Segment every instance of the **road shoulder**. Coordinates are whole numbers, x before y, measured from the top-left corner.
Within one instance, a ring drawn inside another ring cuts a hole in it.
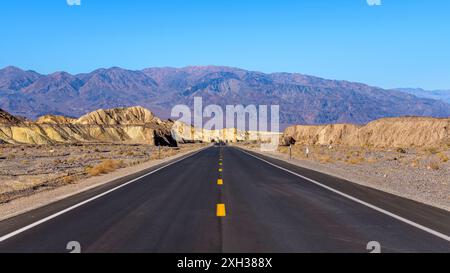
[[[412,200],[431,206],[448,211],[450,212],[450,205],[446,205],[439,202],[433,202],[428,199],[422,198],[418,195],[406,194],[378,183],[372,177],[350,173],[345,170],[341,170],[324,165],[317,162],[294,159],[288,159],[287,155],[276,152],[263,152],[258,149],[249,148],[242,145],[238,145],[235,147],[277,160],[279,160],[292,165],[322,173],[360,185],[385,192],[393,195]]]
[[[42,207],[44,207],[76,195],[85,193],[91,190],[112,184],[116,184],[125,181],[129,180],[142,174],[149,170],[150,170],[188,156],[208,147],[200,146],[196,149],[180,153],[163,159],[150,161],[137,165],[125,168],[100,176],[92,177],[78,182],[74,184],[70,184],[46,191],[41,191],[29,196],[13,200],[10,202],[0,205],[0,221],[6,220]]]

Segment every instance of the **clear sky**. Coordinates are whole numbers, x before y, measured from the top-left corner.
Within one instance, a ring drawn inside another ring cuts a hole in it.
[[[369,5],[366,0],[158,0],[81,0],[81,6],[69,6],[66,0],[3,0],[0,4],[0,67],[11,65],[46,73],[62,70],[73,73],[86,72],[102,67],[118,66],[130,69],[139,69],[156,66],[225,65],[266,72],[297,72],[329,78],[362,82],[387,88],[398,87],[422,87],[428,89],[450,89],[450,0],[382,0],[381,5]]]

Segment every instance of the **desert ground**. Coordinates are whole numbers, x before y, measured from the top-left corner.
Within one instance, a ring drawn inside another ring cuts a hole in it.
[[[103,175],[119,169],[140,164],[154,160],[161,159],[198,148],[199,144],[184,144],[177,147],[158,147],[151,145],[111,144],[97,144],[85,144],[29,145],[16,145],[6,144],[0,145],[0,204],[6,203],[15,199],[58,187],[70,184],[82,183],[86,178]]]
[[[380,148],[314,145],[302,145],[298,144],[292,146],[292,163],[326,173],[358,183],[439,207],[450,210],[450,150],[448,146],[444,146],[432,148]],[[285,159],[289,159],[289,146],[280,146],[277,151],[269,154],[273,156]],[[259,145],[254,143],[239,144],[244,148],[258,149]],[[306,148],[309,148],[309,157],[306,156]]]

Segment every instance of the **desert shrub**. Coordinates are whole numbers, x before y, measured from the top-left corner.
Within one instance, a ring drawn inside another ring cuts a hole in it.
[[[398,148],[395,150],[399,153],[405,154],[408,152],[404,149],[402,148]]]
[[[439,164],[437,163],[439,162],[432,161],[434,162],[430,162],[429,166],[428,164],[428,169],[435,170],[439,170],[440,168]]]
[[[72,158],[68,158],[66,161],[67,164],[73,164],[79,160],[77,157],[70,157]]]
[[[106,159],[108,160],[104,160],[99,164],[92,167],[88,167],[86,170],[86,173],[91,176],[97,176],[115,171],[116,170],[124,167],[124,165],[123,161],[114,160],[110,159]]]
[[[320,163],[332,163],[333,161],[333,159],[328,155],[322,155],[324,156],[319,156],[319,159]]]
[[[348,161],[349,160],[354,156],[355,152],[353,151],[347,151],[345,155],[345,157]]]
[[[63,178],[62,180],[64,184],[71,184],[75,182],[76,180],[77,179],[73,176],[69,175],[64,177]]]
[[[347,160],[346,162],[354,165],[362,163],[364,160],[364,158],[360,157],[353,157],[348,159]]]
[[[444,153],[443,154],[442,152],[438,154],[439,159],[443,162],[444,162],[444,163],[449,161],[449,157]]]
[[[420,165],[420,163],[418,159],[415,159],[411,162],[410,166],[413,168],[418,168]]]
[[[437,148],[433,147],[432,148],[428,148],[426,151],[431,154],[435,154],[439,153],[439,150]]]

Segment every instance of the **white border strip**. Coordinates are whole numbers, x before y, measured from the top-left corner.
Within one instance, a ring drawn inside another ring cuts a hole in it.
[[[450,242],[450,237],[444,234],[424,226],[402,217],[371,204],[349,195],[330,187],[323,184],[307,177],[301,175],[294,172],[272,163],[259,157],[245,151],[241,149],[237,149],[244,153],[264,162],[272,166],[285,171],[308,181],[344,197],[358,203],[375,210],[398,220],[433,235]]]
[[[51,220],[66,213],[75,209],[104,196],[119,189],[157,172],[165,168],[175,164],[193,156],[208,148],[209,146],[187,156],[170,163],[150,172],[132,180],[100,194],[74,205],[68,208],[51,215],[33,223],[26,226],[10,233],[0,237],[0,243],[35,227]]]

